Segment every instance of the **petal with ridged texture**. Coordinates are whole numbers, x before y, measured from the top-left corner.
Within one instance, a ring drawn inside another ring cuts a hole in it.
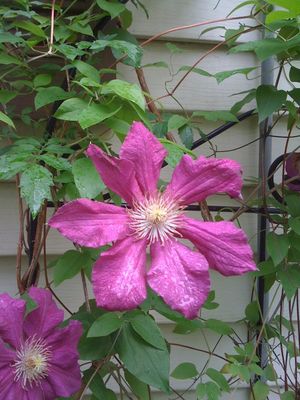
[[[31,287],[28,293],[37,305],[37,308],[30,312],[26,317],[24,321],[24,331],[28,337],[32,337],[36,335],[38,337],[45,338],[49,335],[53,333],[56,327],[63,321],[64,317],[63,310],[59,309],[53,299],[50,291],[46,289]]]
[[[167,152],[163,146],[155,136],[140,122],[134,122],[121,148],[120,154],[120,158],[129,160],[136,166],[136,177],[144,195],[147,196],[157,191],[157,185],[163,161],[167,154]]]
[[[26,308],[26,304],[24,300],[20,299],[15,299],[5,293],[0,295],[0,337],[2,340],[15,348],[19,347],[23,340],[23,320]]]
[[[201,254],[190,249],[176,240],[168,240],[163,247],[158,241],[151,246],[151,253],[152,261],[150,270],[147,276],[150,287],[163,298],[166,303],[173,309],[180,312],[187,318],[191,319],[197,317],[200,308],[207,298],[210,288],[210,281],[208,271],[208,264],[205,258]]]
[[[181,225],[177,230],[182,234],[184,238],[189,239],[207,259],[210,267],[217,270],[223,275],[227,276],[236,275],[241,275],[247,272],[256,270],[256,266],[253,260],[253,253],[246,236],[244,232],[229,221],[211,222],[206,222],[198,221],[182,215]]]
[[[146,285],[146,240],[137,240],[131,236],[120,241],[116,242],[114,246],[106,252],[102,253],[100,257],[96,262],[93,269],[92,279],[94,292],[96,300],[98,306],[112,311],[133,309],[143,302],[147,296]]]
[[[56,228],[61,234],[79,245],[96,248],[124,237],[128,234],[128,216],[126,210],[114,205],[94,201],[87,199],[79,199],[68,203],[61,207],[52,217],[48,223],[52,228]]]
[[[184,155],[174,171],[170,182],[166,189],[166,195],[176,199],[181,204],[189,204],[204,200],[211,195],[221,193],[226,193],[232,197],[239,197],[242,186],[241,167],[236,161],[227,159],[206,158],[202,156],[194,161],[189,155]]]
[[[112,157],[108,155],[96,145],[90,144],[86,152],[88,156],[93,162],[105,185],[122,198],[129,204],[132,205],[135,200],[142,199],[142,194],[136,178],[136,166],[130,161],[126,159],[121,159],[116,157]]]

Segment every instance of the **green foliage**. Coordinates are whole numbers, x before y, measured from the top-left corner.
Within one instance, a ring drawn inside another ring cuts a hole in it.
[[[180,364],[175,368],[171,374],[172,377],[176,379],[189,379],[193,378],[199,374],[195,365],[192,363],[185,362]]]
[[[100,177],[93,164],[91,160],[86,158],[80,158],[75,161],[72,166],[72,172],[74,177],[74,181],[77,188],[79,192],[81,197],[89,198],[91,199],[96,197],[104,190],[105,186]]]

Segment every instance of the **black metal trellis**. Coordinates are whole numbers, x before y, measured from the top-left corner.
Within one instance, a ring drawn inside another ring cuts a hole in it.
[[[202,138],[194,142],[191,148],[193,150],[210,140],[218,136],[240,122],[250,117],[255,113],[253,109],[240,115],[237,122],[230,122],[223,124],[209,133],[206,139]],[[35,239],[37,231],[37,226],[38,216],[34,219],[30,217],[28,228],[28,251],[29,265],[31,264],[34,251]],[[47,123],[44,136],[45,140],[49,140],[52,136],[56,126],[57,121],[54,114],[62,102],[58,101],[53,104],[52,112]],[[264,214],[277,214],[281,213],[281,210],[276,208],[256,207],[249,207],[243,211],[247,213],[258,214],[261,216],[261,220],[265,225],[266,221]],[[208,209],[213,212],[227,212],[238,211],[241,207],[229,206],[226,205],[222,206],[209,205]],[[264,285],[264,280],[260,277],[258,280],[258,297],[261,309],[264,309],[265,300]],[[265,234],[260,231],[259,234],[260,243],[259,256],[260,261],[266,257],[266,249]],[[111,19],[107,16],[95,27],[94,31],[97,33],[103,29]],[[277,158],[271,166],[271,172],[276,169],[278,165],[282,162],[282,158]],[[266,148],[265,146],[260,146],[260,159],[264,159]],[[76,72],[76,68],[69,69],[69,78],[72,80],[75,76]],[[199,206],[195,205],[189,205],[186,210],[195,211],[199,211]],[[274,188],[274,182],[272,173],[270,178],[268,178],[268,183],[273,190]],[[277,200],[281,202],[282,200],[281,196],[275,191],[271,192]],[[67,80],[65,79],[61,86],[63,88],[67,88]],[[265,172],[266,168],[266,164],[264,161],[261,167]],[[105,194],[104,199],[109,201],[110,197],[109,194]],[[53,207],[53,202],[48,202],[48,207]],[[120,2],[125,4],[129,0],[120,0]],[[261,134],[266,135],[267,131],[266,130]],[[36,277],[36,272],[33,276],[34,280]],[[167,165],[165,161],[163,167]],[[31,281],[26,283],[30,285]],[[269,172],[266,176],[270,176]]]

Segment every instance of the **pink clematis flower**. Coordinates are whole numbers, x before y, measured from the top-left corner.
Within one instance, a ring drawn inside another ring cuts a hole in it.
[[[0,294],[0,400],[54,400],[61,396],[68,397],[80,389],[81,382],[81,376],[78,359],[77,345],[82,332],[81,324],[77,321],[71,321],[67,327],[63,328],[57,327],[63,320],[63,311],[58,309],[52,299],[49,290],[32,287],[29,291],[29,295],[37,305],[36,309],[26,315],[26,302],[21,299],[15,299],[6,294]]]
[[[300,176],[300,153],[291,153],[286,160],[285,167],[287,175],[287,178],[292,178],[298,176]],[[300,191],[300,179],[298,179],[288,184],[288,189],[296,191]]]
[[[242,183],[239,164],[232,160],[220,159],[208,159],[201,157],[196,161],[186,154],[175,169],[171,180],[163,194],[156,188],[162,164],[167,152],[157,138],[140,123],[135,122],[121,148],[120,158],[110,157],[93,143],[88,147],[87,154],[91,159],[106,185],[125,200],[131,208],[126,209],[105,203],[82,199],[73,201],[60,208],[48,223],[53,227],[58,229],[62,235],[83,246],[98,247],[111,242],[115,242],[109,250],[101,254],[93,269],[92,280],[96,301],[99,306],[109,310],[124,310],[133,309],[144,301],[147,295],[146,287],[147,283],[172,308],[182,313],[188,318],[194,318],[205,301],[210,289],[208,266],[217,270],[224,275],[239,275],[255,269],[252,251],[242,230],[235,227],[232,222],[201,222],[184,215],[184,209],[186,205],[204,200],[210,195],[225,192],[234,197],[240,195]],[[199,251],[193,251],[178,241],[181,237],[189,239]],[[149,271],[146,270],[146,248],[149,244],[152,261]]]

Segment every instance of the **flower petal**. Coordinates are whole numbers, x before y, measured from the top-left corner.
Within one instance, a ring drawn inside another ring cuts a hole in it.
[[[182,204],[189,204],[204,200],[211,195],[224,192],[233,197],[239,196],[242,188],[241,167],[236,161],[227,159],[206,158],[202,156],[195,161],[189,155],[184,155],[174,171],[171,181],[166,189],[166,195],[176,199]]]
[[[0,382],[1,380],[1,374],[3,371],[3,370],[7,368],[11,365],[14,360],[16,355],[15,351],[12,350],[8,348],[4,342],[0,339]]]
[[[109,204],[94,201],[87,199],[80,199],[68,203],[61,207],[52,217],[48,222],[51,227],[57,229],[62,235],[75,242],[83,246],[92,247],[98,247],[108,243],[122,238],[126,236],[128,232],[128,216],[126,210],[116,206]]]
[[[121,159],[109,156],[96,145],[90,144],[86,152],[87,155],[91,158],[105,185],[125,200],[131,206],[135,199],[142,199],[142,194],[136,179],[135,166],[132,162],[126,159]]]
[[[203,222],[192,219],[182,215],[182,225],[178,230],[183,236],[191,241],[206,258],[211,268],[215,269],[225,276],[240,275],[247,272],[256,270],[256,266],[253,260],[253,252],[247,240],[245,233],[231,222],[227,221],[213,222]]]
[[[7,368],[0,371],[0,399],[3,400],[14,400],[18,399],[23,400],[27,399],[24,395],[24,391],[19,384],[14,381],[15,376],[12,368]],[[33,400],[38,400],[34,398],[33,398]]]
[[[136,178],[141,188],[144,195],[148,195],[151,194],[157,190],[157,185],[163,161],[167,154],[167,152],[163,146],[155,136],[140,122],[134,122],[122,146],[120,153],[120,158],[130,160],[135,165],[136,171]]]
[[[41,337],[46,338],[49,334],[53,333],[53,330],[63,321],[64,317],[63,310],[59,310],[52,298],[50,290],[33,287],[31,287],[28,293],[31,298],[37,303],[38,307],[29,313],[26,317],[24,321],[24,331],[28,337],[36,335],[37,337]]]
[[[136,240],[131,236],[117,242],[111,249],[102,254],[95,264],[92,277],[94,293],[96,300],[98,306],[110,310],[126,310],[133,309],[144,301],[147,295],[146,286],[146,240]]]
[[[79,355],[77,348],[80,337],[82,333],[82,328],[79,321],[70,321],[69,325],[64,328],[56,330],[54,334],[50,335],[47,340],[47,344],[53,349],[50,362],[49,363],[49,371],[47,379],[56,395],[55,397],[62,396],[67,397],[78,391],[81,385],[81,375],[80,368],[78,363]],[[66,342],[66,336],[68,339]]]
[[[15,299],[8,295],[5,293],[0,295],[0,336],[2,340],[17,349],[23,341],[23,320],[25,312],[26,306],[26,302],[21,299]]]
[[[168,240],[163,247],[159,242],[154,243],[151,247],[152,264],[147,276],[150,287],[163,298],[166,303],[173,309],[180,312],[187,318],[191,319],[197,317],[200,308],[207,298],[210,288],[210,281],[208,271],[208,264],[206,260],[200,253],[192,251],[186,246],[175,240]]]

